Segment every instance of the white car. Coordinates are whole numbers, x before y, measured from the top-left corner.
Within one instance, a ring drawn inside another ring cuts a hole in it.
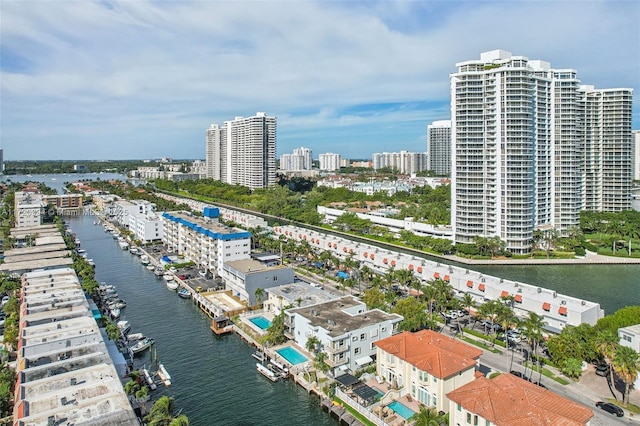
[[[201,270],[197,273],[202,277],[206,277],[206,270]]]
[[[455,311],[450,311],[445,314],[445,318],[452,319],[457,319],[458,317],[458,313]]]

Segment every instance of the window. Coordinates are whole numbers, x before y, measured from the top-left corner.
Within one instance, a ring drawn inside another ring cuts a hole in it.
[[[360,348],[355,348],[354,350],[354,354],[358,355],[358,353],[359,355],[361,351]]]
[[[622,335],[622,339],[628,342],[631,342],[632,340],[631,336],[624,334]]]
[[[460,412],[461,412],[461,404],[457,404],[457,411]]]
[[[360,335],[360,339],[362,340],[366,340],[366,335],[367,334],[363,333]]]
[[[357,336],[353,336],[352,339],[352,341],[357,341],[358,337],[357,339]]]
[[[467,412],[466,419],[466,421],[469,425],[471,422],[471,413]]]
[[[274,276],[273,279],[273,281],[278,281],[278,277],[276,276]]]
[[[478,417],[479,416],[475,415],[473,417],[473,422],[474,426],[478,426]]]
[[[381,332],[385,332],[386,331],[386,327],[382,327],[381,330]]]

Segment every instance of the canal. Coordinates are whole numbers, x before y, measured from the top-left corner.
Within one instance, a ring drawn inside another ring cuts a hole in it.
[[[136,367],[153,364],[153,353],[162,362],[172,377],[172,387],[158,389],[153,395],[154,399],[163,394],[175,397],[175,405],[188,416],[192,425],[234,425],[241,426],[282,424],[333,425],[339,424],[321,410],[318,398],[310,395],[290,380],[272,383],[256,372],[253,348],[235,334],[215,338],[209,328],[211,320],[188,300],[180,299],[174,291],[169,291],[162,279],[158,279],[139,262],[139,258],[119,248],[115,240],[98,225],[94,225],[95,216],[67,217],[67,222],[81,241],[81,245],[96,264],[96,280],[117,286],[119,295],[128,303],[121,316],[132,324],[132,333],[140,332],[154,339],[155,343],[151,350],[136,359]]]

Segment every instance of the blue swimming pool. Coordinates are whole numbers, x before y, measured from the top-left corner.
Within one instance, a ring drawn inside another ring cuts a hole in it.
[[[395,401],[390,404],[387,406],[402,417],[406,419],[408,419],[412,417],[412,416],[416,414],[416,412],[415,412],[403,404],[397,401]]]
[[[286,346],[286,347],[276,350],[276,352],[292,365],[300,364],[308,360],[307,358],[291,346]]]
[[[250,319],[251,322],[261,329],[264,330],[271,326],[271,321],[270,321],[266,318],[262,316],[258,316]]]

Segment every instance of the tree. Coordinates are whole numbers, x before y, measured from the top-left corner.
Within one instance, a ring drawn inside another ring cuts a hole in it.
[[[153,405],[149,412],[144,419],[147,423],[148,426],[189,426],[189,421],[186,415],[182,414],[175,416],[174,413],[174,399],[167,396],[161,396]]]
[[[305,346],[308,351],[312,353],[317,354],[320,349],[321,345],[321,343],[319,339],[315,336],[310,336],[307,340],[306,344]]]
[[[611,365],[619,346],[618,341],[619,339],[617,335],[608,330],[604,330],[596,336],[596,345],[599,352],[610,366]],[[608,383],[611,390],[614,386],[613,368],[609,368]],[[612,392],[614,396],[615,398],[615,393]]]
[[[435,408],[431,407],[427,407],[423,405],[420,405],[420,411],[409,418],[409,422],[415,426],[440,426],[443,422],[443,416],[441,416]],[[443,424],[448,424],[448,420],[447,422]]]
[[[615,353],[612,363],[613,368],[618,376],[625,382],[625,392],[623,398],[623,404],[626,408],[629,402],[630,386],[634,383],[638,376],[638,372],[640,372],[640,358],[638,352],[627,346],[619,346]]]
[[[260,305],[262,304],[262,299],[264,296],[264,289],[260,288],[257,288],[254,293],[255,296],[257,300],[257,304]]]
[[[316,355],[316,356],[314,360],[314,367],[324,373],[326,373],[330,368],[329,364],[326,361],[327,355],[325,352],[321,352]]]
[[[399,329],[405,331],[415,331],[421,329],[426,323],[427,318],[426,313],[426,305],[415,298],[411,297],[409,298],[404,298],[399,300],[395,306],[393,312],[403,316],[404,320],[399,323]]]
[[[524,337],[529,343],[535,357],[538,361],[539,367],[539,382],[541,381],[542,367],[537,356],[537,349],[542,338],[542,333],[545,323],[542,316],[539,315],[534,312],[530,311],[528,315],[522,323]],[[526,375],[526,368],[525,373]]]
[[[368,309],[384,309],[386,304],[385,303],[385,298],[384,293],[377,288],[374,287],[364,292],[363,298],[362,298]]]
[[[284,311],[274,317],[271,324],[267,330],[264,338],[266,343],[277,344],[284,343],[286,339],[284,335],[285,327],[285,315]]]

